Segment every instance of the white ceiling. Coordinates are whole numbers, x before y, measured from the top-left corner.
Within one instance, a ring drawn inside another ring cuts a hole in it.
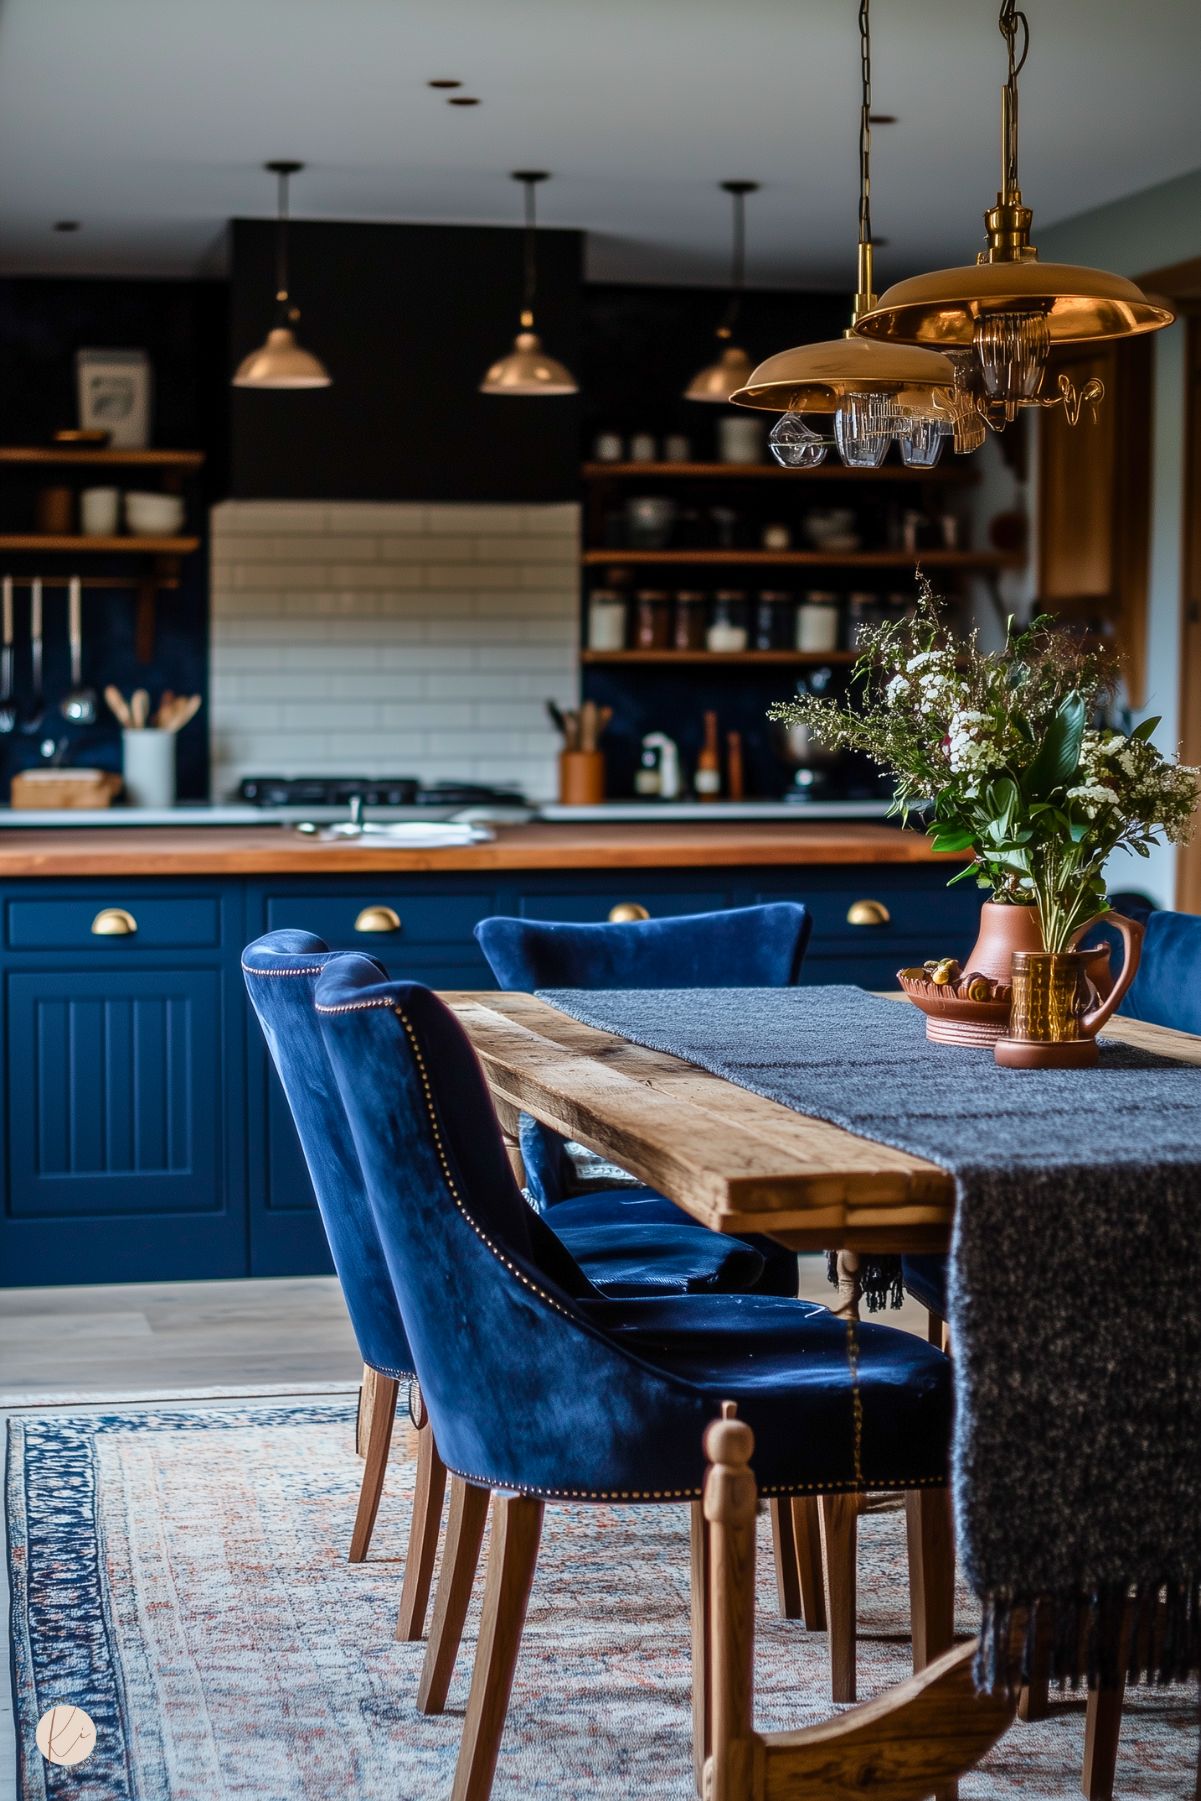
[[[0,20],[0,270],[11,271],[188,273],[219,268],[224,220],[269,213],[274,189],[257,166],[270,157],[302,158],[312,166],[294,185],[294,212],[319,218],[512,223],[518,196],[504,176],[512,167],[548,167],[557,178],[541,196],[544,222],[587,228],[589,273],[599,279],[720,281],[726,265],[729,203],[714,187],[722,177],[758,178],[765,190],[750,201],[750,280],[767,285],[852,286],[856,172],[856,0],[305,0],[4,0]],[[1022,177],[1038,228],[1201,165],[1201,7],[1189,0],[1027,0],[1034,42],[1022,85]],[[882,276],[971,257],[997,183],[998,91],[1005,69],[994,0],[878,0],[873,12],[875,106],[901,121],[875,133],[874,224],[893,246],[880,256]],[[424,84],[433,76],[459,77],[483,104],[460,110]],[[83,222],[76,235],[50,231],[62,217]]]

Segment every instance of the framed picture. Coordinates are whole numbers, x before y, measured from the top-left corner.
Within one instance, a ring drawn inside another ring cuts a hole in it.
[[[152,373],[148,354],[139,350],[79,349],[75,356],[80,428],[87,430],[101,429],[108,432],[110,444],[115,448],[130,449],[148,448],[150,441]]]

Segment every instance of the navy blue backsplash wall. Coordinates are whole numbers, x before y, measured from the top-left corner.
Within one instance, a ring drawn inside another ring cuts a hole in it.
[[[187,482],[188,531],[202,537],[202,552],[184,560],[180,589],[159,596],[154,661],[140,665],[134,651],[136,593],[114,590],[84,590],[84,677],[99,690],[110,680],[126,693],[144,685],[155,700],[164,687],[207,695],[207,516],[209,506],[226,492],[228,444],[228,296],[225,282],[24,278],[0,279],[0,387],[4,410],[2,437],[5,444],[46,445],[56,429],[78,424],[73,353],[80,348],[141,348],[151,359],[154,384],[151,442],[154,447],[203,450],[206,460],[202,474]],[[57,700],[68,686],[65,586],[52,586],[45,593],[45,685],[49,704],[42,730],[0,740],[0,796],[5,796],[12,771],[43,762],[38,745],[48,737],[69,739],[66,762],[116,769],[120,766],[119,730],[105,706],[95,727],[70,727],[56,713]],[[23,470],[6,465],[0,484],[0,531],[30,531],[34,490],[53,482],[158,487],[132,471]],[[209,784],[205,706],[178,739],[178,777],[180,798],[204,798]],[[0,574],[64,578],[72,573],[128,574],[130,561],[89,556],[76,570],[69,557],[0,556]],[[20,585],[16,594],[17,677],[19,688],[28,684],[28,588]]]

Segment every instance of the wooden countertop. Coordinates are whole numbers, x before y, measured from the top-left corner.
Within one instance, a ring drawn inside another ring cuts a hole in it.
[[[300,877],[348,873],[665,868],[669,867],[906,864],[938,861],[922,833],[872,824],[787,822],[761,823],[539,824],[500,828],[495,842],[443,850],[397,850],[374,844],[319,843],[281,827],[165,827],[22,830],[0,830],[0,879],[47,877],[281,875]]]

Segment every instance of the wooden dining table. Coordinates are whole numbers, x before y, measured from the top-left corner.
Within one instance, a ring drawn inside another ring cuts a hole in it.
[[[838,1305],[849,1319],[856,1315],[858,1256],[946,1251],[956,1206],[953,1177],[932,1163],[761,1097],[690,1063],[578,1022],[528,993],[446,993],[483,1066],[502,1125],[513,1138],[521,1111],[632,1173],[714,1231],[739,1235],[764,1233],[797,1252],[839,1251]],[[890,1801],[953,1795],[955,1778],[977,1761],[1013,1720],[1015,1697],[977,1693],[972,1676],[975,1642],[950,1650],[904,1684],[820,1725],[786,1733],[755,1733],[752,1694],[754,1511],[749,1430],[732,1419],[710,1431],[706,1515],[711,1522],[713,1570],[711,1750],[707,1801],[791,1801],[868,1793]],[[1118,1017],[1109,1022],[1104,1034],[1201,1067],[1201,1038]],[[1090,1742],[1100,1719],[1090,1696]]]

